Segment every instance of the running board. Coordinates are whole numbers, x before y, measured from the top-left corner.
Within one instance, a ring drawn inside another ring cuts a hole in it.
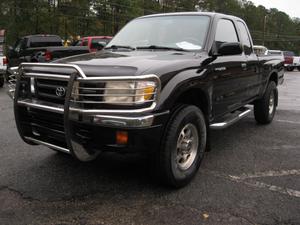
[[[237,122],[248,115],[252,110],[246,107],[244,107],[234,112],[229,114],[228,118],[227,118],[223,121],[218,122],[210,125],[210,128],[214,130],[219,130],[224,129],[228,127]]]

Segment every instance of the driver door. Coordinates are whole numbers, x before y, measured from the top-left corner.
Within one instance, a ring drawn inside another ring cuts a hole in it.
[[[9,63],[10,67],[17,66],[22,62],[24,61],[24,53],[26,45],[26,39],[19,39],[16,43],[14,47],[10,52],[9,57]]]
[[[213,94],[212,99],[214,116],[217,117],[225,114],[239,108],[242,104],[244,88],[241,84],[243,75],[243,70],[242,65],[246,63],[246,58],[244,54],[234,55],[218,56],[217,58],[211,65],[213,89]],[[237,31],[233,21],[226,19],[220,19],[218,22],[215,39],[215,44],[217,49],[223,43],[239,42]]]

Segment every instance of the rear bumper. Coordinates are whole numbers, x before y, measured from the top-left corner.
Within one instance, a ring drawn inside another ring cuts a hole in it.
[[[284,67],[287,68],[295,67],[299,67],[300,65],[299,63],[295,63],[291,64],[284,64]]]

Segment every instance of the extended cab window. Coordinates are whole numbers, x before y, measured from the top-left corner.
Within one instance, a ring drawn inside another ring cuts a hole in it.
[[[61,46],[62,46],[62,40],[57,36],[35,36],[37,37],[32,37],[28,40],[30,40],[30,46],[31,48],[42,47]]]
[[[246,28],[245,24],[239,21],[238,22],[238,27],[240,31],[241,37],[241,39],[243,43],[244,51],[246,55],[250,55],[252,52],[252,47],[249,34]]]
[[[227,19],[222,19],[218,22],[216,31],[215,40],[217,47],[219,47],[222,43],[233,42],[238,42],[238,37],[236,31],[236,30],[232,21]]]

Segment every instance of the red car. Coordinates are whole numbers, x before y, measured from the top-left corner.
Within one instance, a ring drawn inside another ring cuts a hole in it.
[[[112,38],[111,36],[87,36],[89,37],[84,37],[75,45],[84,46],[88,46],[88,47],[90,50],[90,52],[95,52],[102,49],[105,45],[109,43]]]
[[[295,54],[294,52],[290,51],[284,51],[284,67],[285,67],[287,71],[292,71],[294,70],[293,61],[294,63]]]

